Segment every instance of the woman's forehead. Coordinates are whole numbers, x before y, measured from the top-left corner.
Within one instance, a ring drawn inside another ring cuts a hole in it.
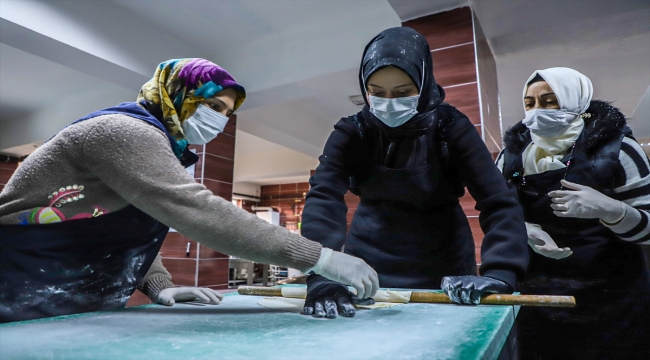
[[[526,92],[526,96],[532,96],[546,92],[547,93],[553,93],[553,91],[549,84],[545,81],[538,81],[529,85]]]
[[[410,84],[415,85],[415,83],[407,73],[401,69],[397,67],[393,66],[388,66],[379,69],[372,73],[368,79],[368,86],[373,85],[380,85],[379,83],[383,83],[381,85],[389,84],[393,86],[402,85],[406,83]]]
[[[206,102],[214,103],[223,102],[227,105],[232,106],[237,98],[237,93],[235,89],[231,88],[228,88],[223,90],[216,93],[213,97],[205,99]]]

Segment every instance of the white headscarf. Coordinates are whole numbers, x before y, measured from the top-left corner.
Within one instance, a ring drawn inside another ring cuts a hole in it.
[[[574,144],[584,128],[584,122],[582,117],[570,113],[583,114],[589,106],[593,95],[593,87],[589,78],[577,71],[566,67],[556,67],[535,71],[527,80],[523,92],[522,101],[526,95],[530,82],[539,74],[549,85],[557,97],[560,108],[567,111],[566,118],[571,124],[562,134],[552,138],[538,135],[531,131],[532,142],[524,152],[524,173],[529,175],[562,168],[566,166],[560,161],[565,151]]]
[[[528,89],[528,83],[532,80],[539,74],[549,85],[555,94],[558,100],[561,109],[571,112],[581,114],[585,112],[589,106],[593,95],[593,87],[589,78],[577,71],[566,67],[556,67],[543,70],[537,70],[527,80],[523,90],[522,102]],[[575,120],[576,116],[568,113],[567,118],[570,121]],[[571,120],[570,116],[574,117]],[[523,103],[525,108],[525,101]]]

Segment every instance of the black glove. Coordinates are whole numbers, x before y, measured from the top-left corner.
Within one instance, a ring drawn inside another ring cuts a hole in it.
[[[453,302],[458,304],[475,305],[479,305],[482,293],[513,293],[511,287],[502,281],[488,277],[469,275],[467,276],[452,276],[444,277],[441,282],[441,288],[449,297]]]
[[[356,313],[353,303],[367,305],[374,304],[374,300],[370,298],[368,299],[360,300],[352,293],[348,290],[347,286],[316,274],[312,274],[307,277],[307,294],[302,314],[317,317],[336,318],[339,313],[344,316],[349,317],[354,317]]]

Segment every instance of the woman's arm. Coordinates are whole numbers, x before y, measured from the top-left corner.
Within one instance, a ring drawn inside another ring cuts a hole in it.
[[[270,224],[220,198],[195,181],[180,164],[174,155],[164,134],[149,124],[123,115],[109,115],[83,122],[77,125],[89,127],[83,145],[83,162],[87,168],[128,202],[166,225],[174,228],[184,235],[221,252],[257,261],[295,268],[304,271],[313,267],[321,255],[321,245],[290,232],[284,228]]]
[[[350,151],[353,139],[353,129],[349,129],[344,122],[340,121],[328,138],[322,154],[319,158],[320,163],[314,175],[310,180],[311,189],[307,196],[302,218],[301,234],[307,238],[318,242],[324,246],[336,250],[340,250],[344,244],[347,230],[347,222],[346,217],[348,209],[343,197],[349,189],[350,183],[350,177],[347,167],[348,159],[353,155]]]
[[[152,302],[156,302],[159,293],[165,289],[174,287],[170,274],[163,265],[161,255],[157,254],[156,258],[138,286],[137,289],[149,297]]]
[[[481,254],[482,263],[480,269],[481,275],[498,279],[505,282],[513,288],[517,279],[525,274],[528,263],[527,234],[522,210],[517,201],[516,191],[514,187],[506,182],[498,168],[494,164],[493,159],[474,126],[467,117],[454,108],[452,114],[456,120],[451,129],[449,141],[450,151],[450,162],[457,170],[472,196],[477,202],[476,209],[480,212],[479,219],[480,225],[485,235],[483,239]]]
[[[618,183],[614,190],[613,198],[626,204],[626,214],[619,222],[613,225],[604,224],[622,240],[640,244],[650,244],[650,165],[647,157],[643,150],[635,140],[625,137],[623,141],[619,155],[619,164],[616,178]]]

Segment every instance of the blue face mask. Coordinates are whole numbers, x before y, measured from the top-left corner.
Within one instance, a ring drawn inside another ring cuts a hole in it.
[[[370,112],[389,127],[397,127],[405,123],[418,113],[417,108],[420,95],[415,96],[395,98],[386,98],[371,96],[368,97],[370,108]]]
[[[228,121],[228,117],[212,109],[205,105],[201,104],[197,109],[194,114],[183,123],[182,126],[185,137],[189,144],[201,145],[209,142],[216,138],[219,133],[222,133]]]

